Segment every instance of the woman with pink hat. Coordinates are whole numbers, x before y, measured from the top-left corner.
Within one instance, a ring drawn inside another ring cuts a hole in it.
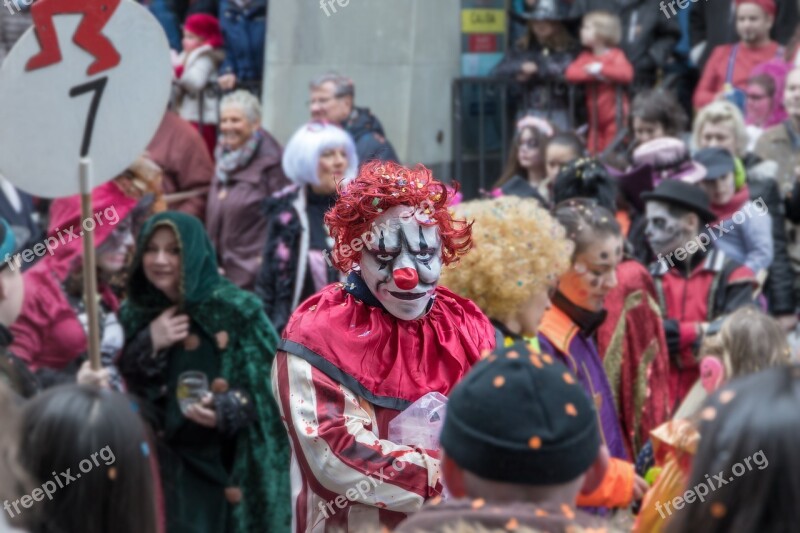
[[[187,17],[183,30],[182,51],[174,60],[175,78],[175,107],[180,116],[191,123],[202,134],[212,158],[216,144],[218,117],[218,96],[215,90],[217,70],[224,57],[222,36],[217,18],[207,14],[195,14]]]

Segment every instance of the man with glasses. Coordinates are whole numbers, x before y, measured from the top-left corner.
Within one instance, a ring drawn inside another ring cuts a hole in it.
[[[342,126],[353,138],[360,164],[371,160],[392,161],[397,162],[398,158],[390,142],[386,139],[381,122],[367,108],[355,107],[354,102],[355,88],[351,79],[336,73],[327,73],[312,80],[310,84],[310,95],[309,107],[312,121],[330,122]]]

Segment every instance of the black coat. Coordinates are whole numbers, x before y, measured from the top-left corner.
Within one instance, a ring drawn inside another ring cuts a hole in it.
[[[496,65],[491,72],[492,76],[515,81],[524,62],[534,62],[537,66],[537,71],[528,81],[513,85],[510,93],[517,102],[518,114],[533,114],[546,119],[558,129],[569,130],[581,123],[582,116],[575,116],[578,112],[573,113],[576,103],[583,102],[580,88],[566,82],[565,75],[566,69],[576,58],[581,51],[577,43],[564,50],[556,51],[545,48],[533,41],[528,49],[517,46],[509,48],[501,62]]]
[[[749,175],[754,167],[762,161],[753,154],[748,154],[742,161],[748,171],[747,183],[752,201],[761,198],[766,206],[772,220],[773,252],[773,261],[768,270],[768,275],[763,292],[768,301],[769,312],[774,315],[794,314],[796,306],[795,294],[793,289],[795,275],[788,254],[784,203],[775,180],[766,178],[754,179]]]
[[[355,142],[359,165],[371,160],[399,162],[393,147],[386,137],[381,122],[366,108],[355,107],[343,127],[351,136]]]
[[[714,47],[738,41],[730,0],[706,0],[694,4],[690,13],[690,43],[693,47],[705,41],[706,46],[699,62],[698,68],[702,69]],[[784,45],[790,40],[798,23],[798,9],[797,0],[775,0],[777,12],[771,33],[773,39]]]
[[[302,270],[301,265],[301,255],[308,255],[310,247],[314,247],[313,237],[304,238],[304,233],[309,231],[307,194],[303,194],[303,202],[297,202],[302,192],[299,187],[291,187],[281,191],[264,200],[263,212],[267,222],[267,233],[260,270],[256,280],[254,292],[262,301],[265,313],[279,334],[281,333],[295,309],[294,297],[301,283],[298,304],[316,292],[308,264]],[[327,273],[329,282],[338,281],[338,272],[329,264]],[[301,205],[305,205],[303,213],[297,212]],[[305,224],[301,220],[301,216],[306,218]]]
[[[500,187],[503,195],[520,197],[521,198],[532,198],[538,201],[541,206],[545,209],[550,209],[550,203],[541,195],[539,191],[528,182],[528,180],[519,175],[515,175]]]

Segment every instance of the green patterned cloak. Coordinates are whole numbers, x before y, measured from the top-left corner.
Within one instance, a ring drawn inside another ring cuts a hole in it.
[[[240,533],[277,533],[291,530],[291,510],[289,478],[289,444],[271,389],[271,368],[278,339],[276,332],[263,312],[261,302],[253,295],[235,286],[218,274],[216,254],[201,222],[192,216],[176,212],[164,212],[151,217],[144,225],[139,236],[128,287],[128,298],[121,308],[120,317],[128,342],[132,339],[163,311],[174,304],[146,279],[142,266],[142,257],[148,241],[156,229],[167,225],[174,230],[181,248],[182,272],[179,312],[191,316],[192,328],[199,327],[202,339],[211,339],[215,342],[202,342],[222,360],[215,363],[231,387],[246,390],[255,405],[256,421],[236,434],[235,451],[229,476],[229,484],[242,490],[241,502],[233,506],[232,525],[223,529]],[[195,487],[181,486],[176,490],[191,500]],[[188,501],[188,509],[204,505],[203,501]],[[167,402],[178,403],[174,396]],[[176,356],[172,351],[167,357]]]

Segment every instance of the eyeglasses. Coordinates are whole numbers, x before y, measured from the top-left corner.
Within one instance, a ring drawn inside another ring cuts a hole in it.
[[[529,140],[520,142],[519,147],[520,149],[525,148],[531,150],[537,149],[538,148],[538,144],[535,140],[531,139]]]
[[[764,94],[750,93],[746,93],[746,99],[751,100],[759,101],[764,99],[769,98],[769,96]]]
[[[314,99],[312,99],[306,102],[306,106],[317,105],[325,106],[333,100],[341,98],[343,96],[332,96],[334,97],[329,97]]]

